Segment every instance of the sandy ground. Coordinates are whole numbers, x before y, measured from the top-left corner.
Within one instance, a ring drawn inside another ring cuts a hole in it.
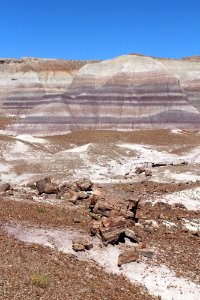
[[[156,296],[161,296],[161,298],[165,300],[173,299],[182,300],[184,295],[185,299],[189,298],[198,300],[200,289],[196,284],[185,279],[177,276],[170,269],[163,265],[157,266],[153,265],[149,266],[148,263],[142,262],[136,263],[132,263],[125,265],[120,269],[118,268],[117,263],[118,257],[120,253],[120,245],[116,246],[109,245],[102,249],[98,240],[93,240],[94,248],[90,251],[82,253],[77,253],[72,250],[72,241],[74,237],[81,235],[84,236],[80,232],[78,233],[71,229],[66,228],[62,230],[54,230],[46,228],[44,229],[34,227],[30,228],[17,224],[15,225],[6,225],[2,228],[7,232],[23,242],[40,244],[57,250],[66,253],[75,254],[80,260],[89,260],[97,262],[102,267],[109,272],[117,274],[117,275],[122,274],[129,279],[133,283],[137,282],[144,285],[150,292]]]
[[[135,175],[135,169],[140,165],[149,166],[153,163],[166,163],[167,167],[152,169],[153,180],[160,182],[183,182],[200,180],[200,173],[199,169],[200,159],[200,136],[198,132],[178,132],[164,130],[164,132],[160,131],[142,131],[128,132],[123,134],[120,132],[83,132],[81,137],[79,132],[60,137],[54,137],[38,138],[27,135],[23,135],[14,137],[10,137],[3,134],[0,135],[0,168],[1,172],[0,179],[3,181],[10,181],[17,184],[24,184],[42,176],[51,176],[60,181],[72,179],[87,175],[95,182],[102,183],[115,183],[132,181],[138,181],[138,176]],[[189,166],[177,166],[182,162],[186,162]],[[173,167],[168,165],[172,163],[176,164]],[[125,174],[130,174],[128,175],[125,180]]]
[[[160,296],[164,300],[185,299],[198,300],[200,292],[199,237],[193,233],[200,231],[200,135],[198,131],[185,131],[177,130],[167,130],[122,132],[91,131],[71,133],[65,136],[43,137],[33,137],[29,135],[9,136],[2,130],[0,136],[0,179],[5,182],[10,182],[14,189],[14,194],[1,195],[0,228],[1,240],[0,255],[2,263],[0,270],[0,299],[149,299]],[[155,250],[153,261],[145,258],[136,263],[125,264],[120,270],[117,266],[117,257],[124,245],[101,247],[98,240],[94,240],[94,248],[86,253],[76,254],[71,247],[71,242],[74,235],[88,235],[91,218],[84,203],[80,206],[73,205],[51,196],[38,197],[37,193],[28,198],[29,189],[26,185],[46,176],[51,176],[58,183],[73,181],[85,175],[90,177],[94,184],[94,188],[101,191],[101,195],[114,201],[125,201],[131,197],[142,198],[144,219],[150,225],[144,235],[144,240]],[[48,284],[41,288],[33,283],[31,277],[33,273],[47,274],[49,280]],[[152,171],[152,176],[148,177],[143,174],[138,175],[134,172],[139,165]],[[159,205],[160,202],[172,205],[170,211]],[[165,163],[165,166],[152,168],[151,163]]]

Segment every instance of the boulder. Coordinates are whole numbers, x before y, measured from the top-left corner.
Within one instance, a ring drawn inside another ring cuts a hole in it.
[[[139,258],[139,254],[135,249],[134,247],[134,249],[126,250],[125,250],[119,255],[118,260],[118,265],[119,267],[124,264],[137,261]]]
[[[180,161],[176,161],[172,162],[172,165],[175,166],[181,166],[188,165],[188,162],[183,160],[178,160]]]
[[[155,163],[152,163],[152,167],[161,167],[165,166],[170,165],[170,163],[164,162],[159,162]]]
[[[106,201],[100,200],[95,204],[95,205],[93,209],[93,212],[97,214],[99,214],[103,216],[110,217],[111,215],[112,206],[108,203]]]
[[[152,171],[149,169],[148,168],[145,172],[145,176],[148,177],[152,176]]]
[[[134,242],[139,243],[141,240],[135,233],[134,231],[128,228],[126,228],[125,231],[125,236],[129,238],[130,240]]]
[[[137,167],[135,171],[135,172],[137,175],[141,174],[145,172],[145,168],[143,167]]]
[[[77,193],[77,200],[81,200],[86,199],[90,196],[84,191],[81,191]]]
[[[73,250],[77,252],[78,251],[82,251],[89,250],[93,248],[93,244],[86,239],[81,237],[79,238],[75,238],[72,242],[72,246]]]
[[[138,249],[146,249],[147,247],[146,243],[143,241],[142,241],[138,243],[137,248]]]
[[[99,200],[99,196],[95,194],[93,194],[90,198],[90,208],[94,208],[94,207],[98,201]]]
[[[160,209],[167,210],[171,210],[171,205],[167,203],[160,201],[159,201],[155,203],[154,206],[155,207],[162,208]]]
[[[10,184],[8,183],[0,183],[0,193],[4,193],[9,190],[10,190]]]
[[[127,200],[128,204],[128,209],[132,211],[135,211],[136,210],[141,199],[142,198],[136,199],[138,198],[131,198],[131,197]]]
[[[137,248],[136,249],[140,255],[144,256],[148,258],[152,258],[154,253],[155,252],[151,249],[147,249],[143,248],[145,249],[141,248],[143,249]]]
[[[100,228],[100,234],[103,242],[106,244],[110,243],[113,244],[119,241],[120,238],[123,233],[124,235],[124,228],[112,227],[114,228],[110,227],[112,228],[109,227],[107,228],[103,227],[105,228]]]
[[[90,229],[91,235],[97,235],[95,234],[99,233],[101,227],[101,223],[96,221],[94,221],[91,226]]]
[[[72,244],[72,249],[76,252],[85,251],[85,249],[84,245],[75,243]]]
[[[182,209],[186,210],[186,208],[184,204],[180,203],[174,203],[174,207],[178,209]]]
[[[77,187],[82,191],[87,191],[91,190],[91,189],[93,185],[93,184],[89,178],[85,177],[81,178],[76,182]]]
[[[46,178],[40,180],[36,182],[36,186],[38,190],[40,196],[42,193],[51,194],[57,194],[58,192],[58,187],[54,184],[51,182],[51,178],[50,177],[46,177]]]
[[[114,227],[121,228],[123,229],[126,223],[126,221],[124,217],[120,216],[119,217],[115,217],[107,218],[104,220],[102,220],[102,223],[105,228],[112,228]]]

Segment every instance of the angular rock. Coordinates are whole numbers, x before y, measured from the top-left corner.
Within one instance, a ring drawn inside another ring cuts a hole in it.
[[[137,248],[136,250],[140,253],[139,254],[148,258],[152,258],[154,253],[154,250],[150,249],[141,249]]]
[[[74,251],[80,251],[89,250],[93,248],[93,244],[86,239],[81,237],[79,238],[75,238],[72,242],[72,247]]]
[[[135,211],[136,210],[141,199],[139,198],[140,199],[134,198],[129,198],[128,201],[129,205],[128,203],[128,209],[132,211]]]
[[[135,172],[137,175],[141,174],[145,172],[145,168],[143,167],[137,167],[135,171]]]
[[[75,252],[84,251],[85,251],[85,249],[84,245],[75,243],[73,245],[72,243],[72,248]]]
[[[141,239],[136,235],[134,231],[128,228],[126,228],[125,231],[125,236],[127,237],[132,241],[137,243],[141,242]]]
[[[142,241],[138,243],[137,248],[138,249],[146,249],[147,247],[145,242]]]
[[[186,208],[184,204],[180,203],[174,203],[174,207],[179,209],[183,209],[186,210]]]
[[[4,193],[9,190],[10,190],[10,184],[8,183],[0,183],[0,193]]]
[[[148,177],[152,176],[152,171],[148,169],[145,171],[145,176]]]
[[[110,217],[111,215],[112,206],[105,201],[101,200],[99,200],[94,207],[93,212],[97,214],[101,214],[103,216]]]
[[[175,161],[171,164],[174,166],[181,166],[188,165],[188,162],[186,161]]]
[[[106,228],[100,228],[100,234],[104,243],[106,244],[110,243],[113,244],[119,241],[120,237],[124,232],[124,228],[114,228],[116,227],[112,228],[113,227],[109,228],[110,227]]]
[[[118,265],[119,267],[124,264],[137,261],[139,258],[139,253],[134,249],[136,248],[130,250],[126,250],[124,251],[119,255],[118,260]]]
[[[91,235],[95,235],[99,233],[101,226],[101,222],[94,221],[91,226],[90,229]]]
[[[171,210],[171,205],[167,203],[160,201],[157,202],[157,204],[156,202],[154,206],[157,207],[162,208],[164,210]]]
[[[91,189],[93,185],[93,184],[89,178],[85,177],[81,178],[76,182],[78,188],[82,191],[87,191],[91,190]]]
[[[169,165],[169,163],[165,162],[158,162],[156,163],[152,163],[152,167],[160,167]]]
[[[77,200],[80,200],[87,199],[89,196],[86,192],[82,191],[80,192],[78,192],[77,196]]]
[[[133,219],[135,215],[132,211],[128,210],[123,211],[122,209],[120,212],[120,213],[124,218],[129,219]]]
[[[140,208],[141,209],[137,209],[135,216],[136,219],[145,219],[149,217],[148,214],[148,212],[144,211]]]
[[[95,214],[97,213],[90,212],[90,217],[91,215],[92,219],[96,220],[100,220],[102,216],[99,214]]]
[[[38,190],[40,196],[43,193],[50,194],[54,194],[58,193],[58,187],[54,184],[51,182],[51,178],[50,177],[46,177],[46,178],[40,180],[36,182],[36,186]]]
[[[100,197],[95,194],[93,194],[90,198],[90,207],[93,208],[96,204],[99,199],[99,198]]]
[[[102,221],[104,227],[107,228],[111,228],[115,227],[120,228],[124,228],[124,227],[126,223],[126,221],[124,217],[120,216],[118,217],[113,217],[103,220]]]

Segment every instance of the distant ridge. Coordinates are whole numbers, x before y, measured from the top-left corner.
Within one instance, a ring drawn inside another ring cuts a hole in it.
[[[135,128],[173,128],[174,126],[184,128],[200,128],[200,56],[193,56],[180,59],[156,58],[135,53],[103,61],[87,60],[83,61],[79,60],[46,59],[27,57],[19,59],[0,59],[0,113],[6,115],[14,115],[18,117],[18,123],[7,127],[12,133],[50,134],[67,132],[72,130],[89,129],[110,129],[131,130]]]

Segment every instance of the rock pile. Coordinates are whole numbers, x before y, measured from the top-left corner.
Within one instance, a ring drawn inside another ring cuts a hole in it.
[[[140,201],[140,197],[132,198],[130,197],[126,200],[113,199],[101,194],[100,190],[96,190],[90,179],[86,177],[80,178],[76,183],[65,183],[60,186],[52,181],[50,177],[45,178],[37,181],[35,185],[31,185],[27,191],[26,188],[19,190],[15,189],[14,191],[18,196],[23,193],[26,195],[26,199],[32,199],[35,197],[41,198],[40,200],[53,196],[54,200],[58,199],[66,201],[75,205],[83,205],[87,208],[92,220],[90,228],[90,232],[92,236],[97,236],[106,247],[109,244],[115,245],[120,243],[124,245],[123,251],[119,256],[118,266],[120,266],[129,262],[138,260],[141,255],[146,257],[151,258],[153,254],[153,250],[149,249],[144,241],[144,226],[140,226],[138,220],[143,217]],[[74,251],[81,251],[90,250],[93,246],[91,242],[82,238],[73,240],[72,247]],[[0,183],[0,191],[5,192],[4,193],[10,189],[10,185]]]

